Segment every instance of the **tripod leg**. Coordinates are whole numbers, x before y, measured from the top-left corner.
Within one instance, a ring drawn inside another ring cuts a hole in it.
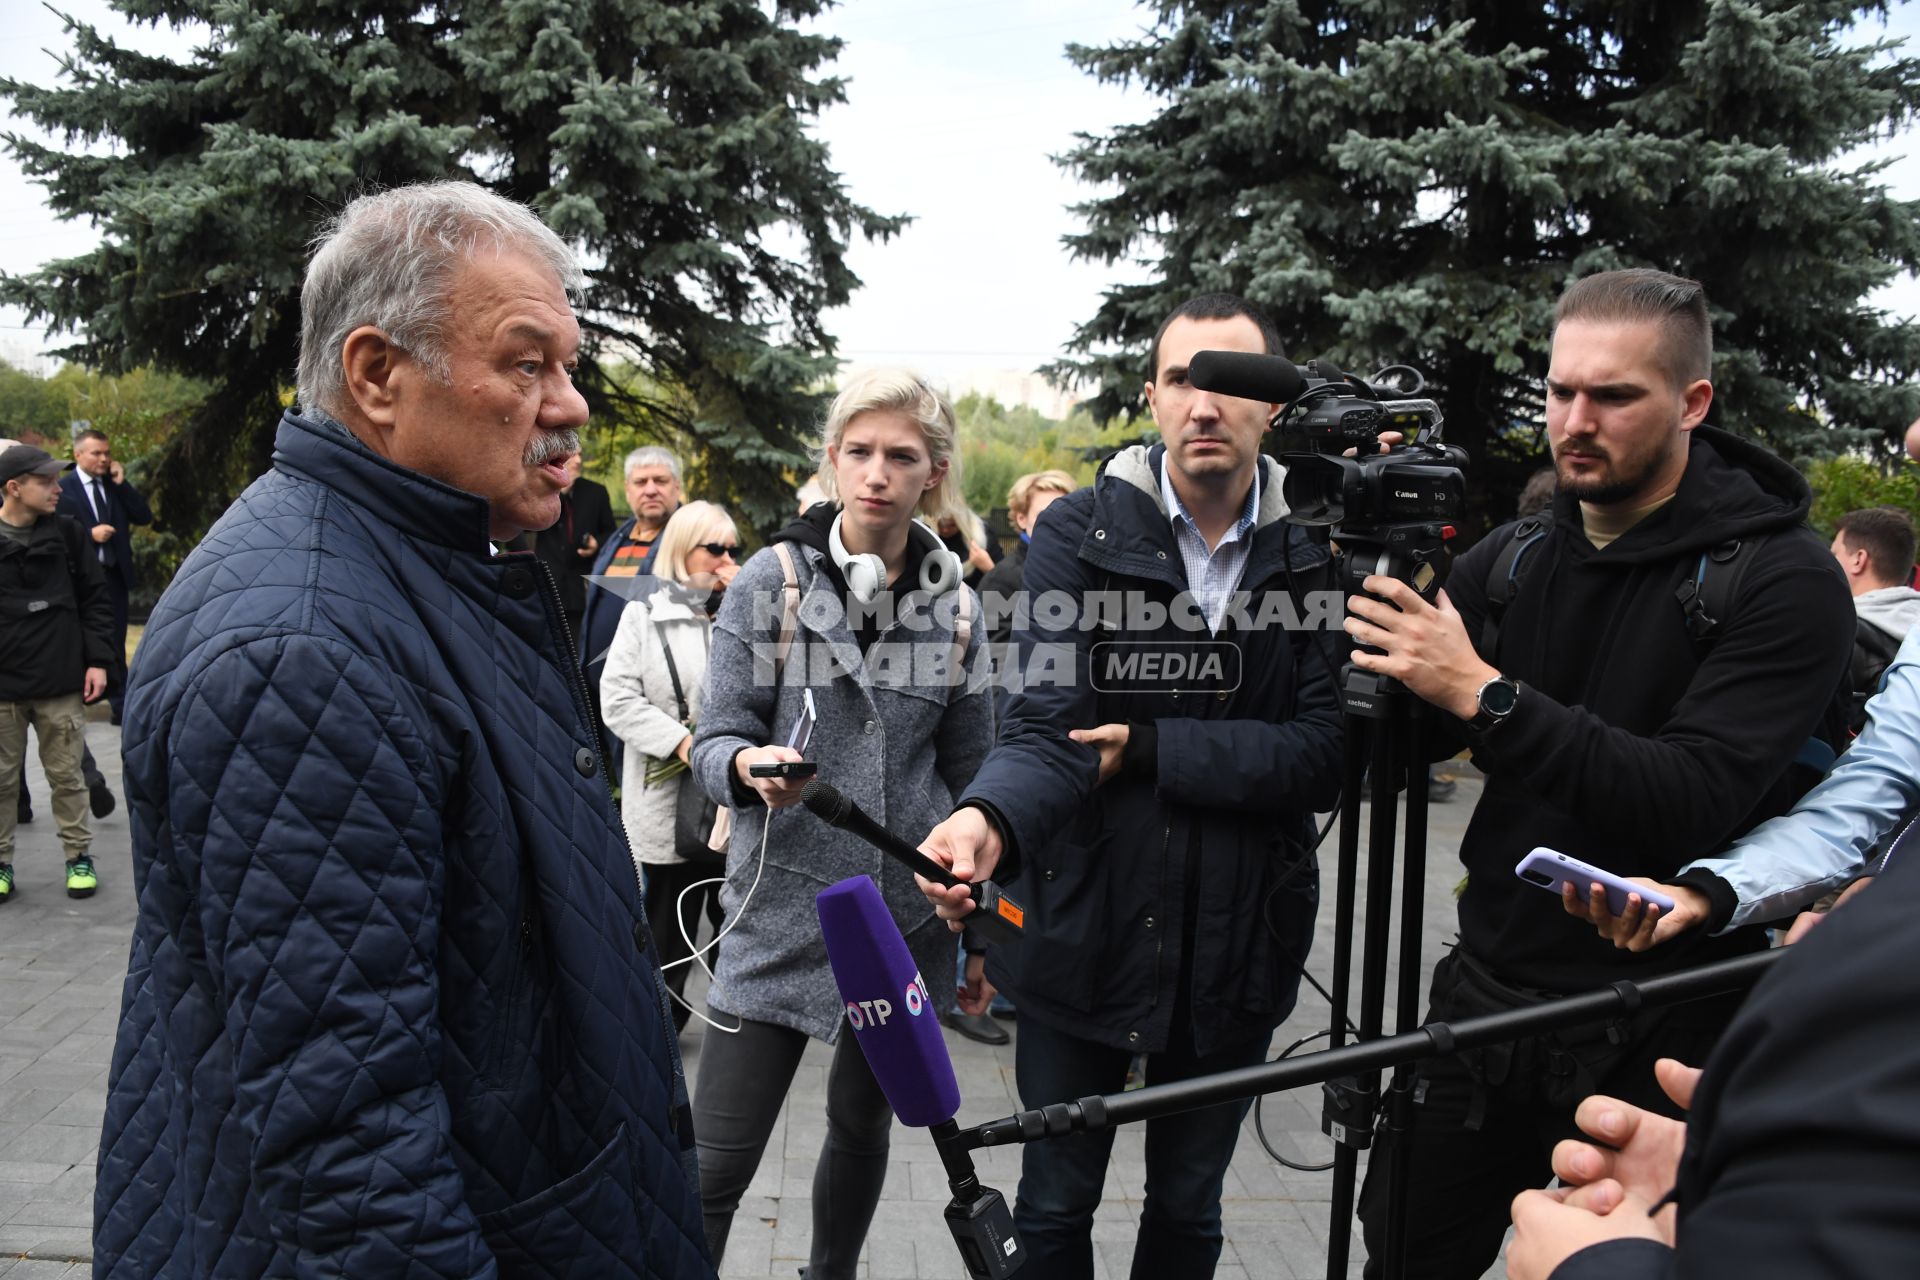
[[[1422,970],[1423,914],[1428,808],[1426,768],[1428,721],[1420,705],[1409,699],[1406,705],[1407,782],[1406,827],[1402,860],[1402,889],[1396,1031],[1405,1032],[1416,1027]],[[1385,1159],[1388,1195],[1384,1227],[1383,1270],[1389,1280],[1399,1280],[1406,1272],[1411,1163],[1407,1150],[1409,1132],[1414,1120],[1413,1094],[1416,1072],[1410,1063],[1396,1068],[1385,1103],[1382,1139],[1375,1147],[1375,1160]]]
[[[1334,957],[1331,996],[1330,1046],[1337,1049],[1346,1042],[1348,999],[1351,980],[1353,933],[1359,840],[1360,791],[1366,768],[1367,735],[1361,731],[1363,723],[1349,716],[1346,727],[1345,752],[1336,877]],[[1332,1175],[1328,1280],[1345,1280],[1357,1169],[1358,1147],[1336,1139]]]

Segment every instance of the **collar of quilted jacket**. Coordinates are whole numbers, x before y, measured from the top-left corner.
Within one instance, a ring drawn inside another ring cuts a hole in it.
[[[273,458],[276,467],[317,480],[364,507],[410,536],[458,550],[487,555],[489,544],[489,504],[486,499],[385,459],[350,434],[346,427],[322,412],[287,409],[276,434]]]

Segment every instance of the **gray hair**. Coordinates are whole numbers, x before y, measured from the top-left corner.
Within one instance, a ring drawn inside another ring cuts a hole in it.
[[[457,268],[484,249],[524,252],[551,268],[573,303],[580,299],[584,278],[573,251],[530,209],[469,181],[442,181],[400,187],[355,198],[321,228],[303,281],[298,393],[301,407],[336,413],[345,406],[345,382],[340,353],[349,333],[371,324],[443,382],[449,375],[446,341],[452,319],[447,302],[448,283]]]
[[[644,446],[631,451],[626,457],[622,472],[623,481],[629,479],[636,468],[644,466],[667,466],[676,485],[681,484],[682,476],[679,460],[671,452],[659,446]]]

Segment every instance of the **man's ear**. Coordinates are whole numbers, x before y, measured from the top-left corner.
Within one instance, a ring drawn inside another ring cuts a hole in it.
[[[923,492],[929,492],[941,483],[950,469],[950,460],[943,459],[935,465],[923,487]]]
[[[350,333],[342,344],[341,355],[347,397],[367,422],[384,429],[392,429],[395,413],[394,375],[403,356],[402,352],[380,328],[364,324]]]
[[[1691,431],[1704,420],[1713,399],[1713,386],[1708,380],[1700,379],[1690,384],[1683,393],[1683,413],[1681,424],[1681,431]]]

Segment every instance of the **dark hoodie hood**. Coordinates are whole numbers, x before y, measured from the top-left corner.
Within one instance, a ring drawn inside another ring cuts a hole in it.
[[[1729,541],[1804,523],[1812,502],[1811,488],[1797,470],[1764,448],[1717,428],[1701,425],[1690,434],[1688,465],[1673,501],[1637,525],[1608,547],[1605,556],[1614,563],[1629,564],[1670,557],[1676,552],[1704,551]],[[1579,501],[1563,492],[1555,498],[1555,523],[1584,537]]]

